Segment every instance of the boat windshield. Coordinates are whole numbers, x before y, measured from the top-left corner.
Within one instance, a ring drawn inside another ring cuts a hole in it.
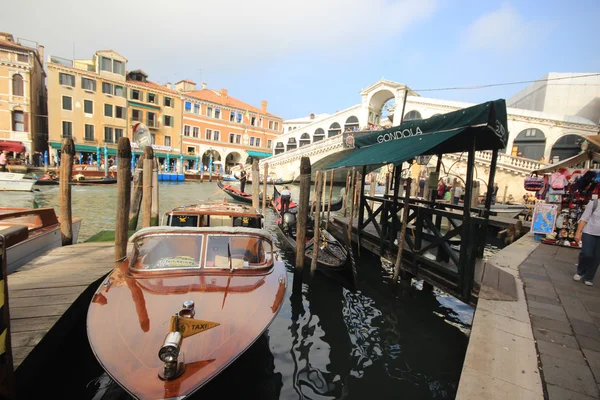
[[[207,241],[205,261],[205,267],[210,268],[258,268],[266,266],[272,258],[272,247],[270,242],[260,237],[248,235],[225,235],[216,234],[212,235],[208,235]]]
[[[190,214],[188,215],[178,214],[176,215],[168,215],[167,220],[167,225],[171,226],[186,227],[222,227],[220,226],[236,227],[261,228],[261,217],[241,216],[217,215],[198,215]]]
[[[151,235],[142,237],[135,241],[130,267],[134,269],[143,270],[163,270],[186,269],[197,269],[201,267],[200,263],[203,241],[203,235],[195,235],[177,234],[175,235]]]

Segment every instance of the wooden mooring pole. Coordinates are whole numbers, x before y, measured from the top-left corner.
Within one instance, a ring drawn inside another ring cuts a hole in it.
[[[266,218],[266,203],[268,192],[267,180],[268,174],[268,163],[264,162],[264,182],[263,186],[262,203],[262,215],[263,213],[265,220]]]
[[[343,199],[343,216],[346,217],[347,213],[347,206],[348,194],[350,186],[351,176],[351,170],[347,170],[347,175],[345,189]]]
[[[118,260],[126,256],[128,236],[128,213],[130,208],[131,196],[131,171],[130,166],[132,154],[129,138],[125,137],[121,137],[118,143],[118,147],[117,151],[119,163],[117,167],[117,194],[116,217],[115,240],[115,260]]]
[[[259,194],[260,188],[259,171],[258,160],[254,158],[252,165],[252,205],[258,213],[260,203]]]
[[[140,208],[142,199],[143,177],[143,162],[144,158],[143,153],[138,160],[137,164],[134,171],[133,180],[133,186],[131,194],[130,205],[129,218],[128,229],[133,230],[137,229]]]
[[[298,202],[296,249],[296,256],[295,265],[297,270],[302,270],[304,265],[305,255],[306,228],[308,219],[311,173],[311,165],[309,157],[302,157],[300,165],[300,190]]]
[[[71,191],[71,187],[70,183],[72,178],[73,157],[75,153],[75,146],[72,138],[64,138],[62,144],[59,187],[60,187],[60,225],[62,241],[62,246],[71,245],[73,241],[72,222]]]
[[[146,146],[144,150],[143,176],[142,205],[142,228],[151,227],[152,190],[153,173],[154,161],[154,156],[152,147]]]
[[[370,197],[374,197],[377,183],[376,180],[376,176],[374,172],[372,172],[371,175],[370,184],[370,188],[369,193]],[[369,206],[373,211],[374,202],[373,200],[370,200]]]
[[[326,184],[326,174],[324,171],[318,174],[321,178],[317,180],[316,193],[316,209],[314,221],[313,251],[310,269],[311,275],[316,271],[320,239],[321,199],[323,191],[323,188]]]
[[[396,282],[399,275],[402,262],[402,256],[406,233],[406,229],[409,212],[410,191],[411,189],[412,178],[408,177],[406,181],[405,195],[405,199],[403,207],[403,215],[401,227],[399,234],[398,245],[398,249],[397,256],[395,262],[395,266],[393,278],[393,282]]]
[[[158,159],[155,158],[154,160],[152,172],[152,193],[151,216],[151,223],[150,221],[151,226],[159,226],[159,189],[158,176],[159,166]]]
[[[334,180],[334,174],[335,170],[332,169],[331,172],[330,183],[330,187],[328,205],[327,217],[325,227],[325,229],[327,229],[330,218],[331,209],[332,195]]]
[[[348,223],[348,237],[350,245],[352,244],[352,227],[355,208],[355,199],[357,190],[356,186],[359,184],[356,182],[356,177],[358,173],[357,171],[353,171],[352,182],[353,187],[352,188],[352,196],[350,206],[350,211]]]

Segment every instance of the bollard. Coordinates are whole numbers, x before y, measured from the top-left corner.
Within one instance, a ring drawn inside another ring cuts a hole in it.
[[[70,138],[64,138],[62,144],[59,187],[60,187],[60,223],[62,242],[62,246],[71,245],[73,241],[72,224],[71,191],[71,187],[70,183],[72,178],[73,157],[75,153],[75,146],[73,140]]]
[[[128,212],[130,208],[131,197],[131,173],[130,164],[132,155],[130,141],[126,136],[119,138],[117,154],[120,161],[117,167],[117,200],[116,217],[115,240],[115,260],[118,260],[126,256],[128,233]]]
[[[252,205],[254,209],[258,212],[260,204],[260,198],[259,194],[260,188],[259,173],[258,159],[254,159],[252,165]]]

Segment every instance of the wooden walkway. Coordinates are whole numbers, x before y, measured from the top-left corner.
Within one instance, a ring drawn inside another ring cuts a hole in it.
[[[8,277],[11,334],[14,365],[17,369],[25,359],[81,294],[92,284],[114,268],[114,242],[105,243],[83,243],[54,249],[30,262]]]

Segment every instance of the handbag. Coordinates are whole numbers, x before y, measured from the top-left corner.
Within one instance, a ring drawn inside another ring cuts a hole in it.
[[[526,177],[524,181],[524,187],[526,191],[535,191],[535,192],[539,191],[543,189],[545,185],[544,180],[542,177]]]

